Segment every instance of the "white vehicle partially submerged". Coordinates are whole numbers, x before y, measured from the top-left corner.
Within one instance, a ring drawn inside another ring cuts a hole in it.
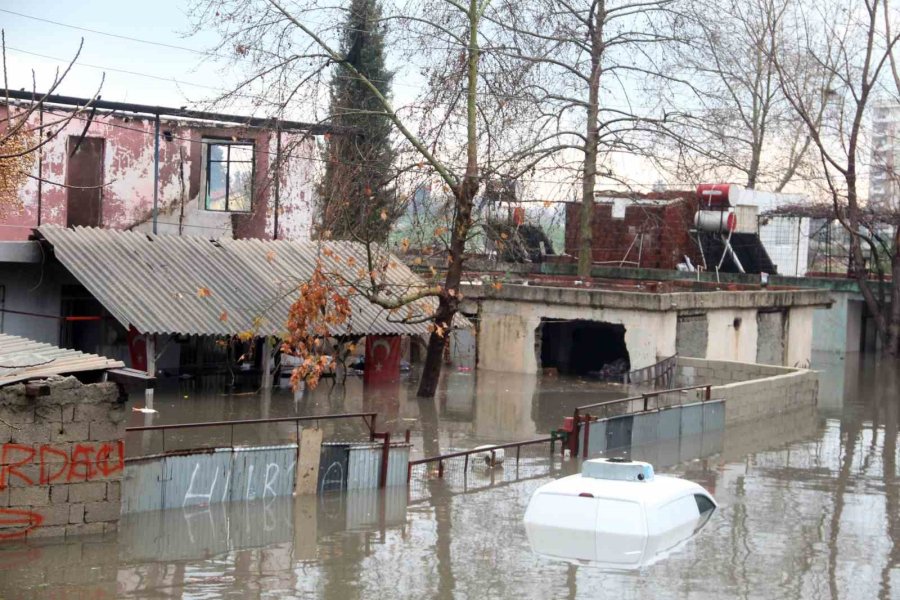
[[[616,459],[593,459],[583,463],[582,473],[557,480],[538,488],[531,497],[524,519],[529,541],[534,551],[542,555],[614,569],[633,569],[648,565],[665,556],[695,534],[706,522],[717,505],[713,497],[697,484],[680,478],[655,475],[649,463]]]

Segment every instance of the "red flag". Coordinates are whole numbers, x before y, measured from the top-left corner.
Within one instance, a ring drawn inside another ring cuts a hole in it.
[[[397,335],[385,336],[371,335],[366,337],[364,383],[377,383],[398,381],[400,377],[401,343],[401,338]]]

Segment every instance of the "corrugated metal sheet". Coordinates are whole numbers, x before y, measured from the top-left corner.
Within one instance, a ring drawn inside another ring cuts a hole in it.
[[[346,490],[377,488],[379,484],[383,444],[361,444],[348,447],[348,462],[346,484]],[[387,479],[386,486],[405,485],[407,476],[407,467],[409,459],[409,444],[392,444],[389,450]]]
[[[53,246],[56,257],[123,326],[133,326],[141,333],[204,335],[231,335],[252,330],[261,335],[277,335],[282,333],[297,286],[310,277],[319,261],[328,272],[337,273],[349,281],[357,278],[360,267],[368,264],[365,245],[351,242],[307,242],[260,240],[207,239],[82,227],[67,229],[54,226],[42,226],[37,230]],[[352,308],[352,319],[348,326],[334,329],[333,334],[345,333],[348,328],[358,334],[393,334],[414,335],[427,333],[428,323],[408,324],[395,322],[406,315],[406,308],[393,317],[384,309],[368,301],[362,295],[348,292]],[[383,252],[378,259],[390,265],[384,278],[385,292],[398,296],[424,288],[427,284],[394,256]],[[416,314],[430,312],[437,303],[433,298],[424,298],[411,305]],[[460,327],[471,324],[459,315],[456,322]],[[201,288],[208,290],[210,295],[198,293]]]
[[[66,349],[16,336],[0,334],[0,386],[16,382],[55,375],[89,371],[104,370],[125,367],[123,362],[91,354],[87,354],[74,350]]]

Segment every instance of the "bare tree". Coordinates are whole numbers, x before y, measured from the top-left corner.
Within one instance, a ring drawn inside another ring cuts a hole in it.
[[[779,80],[788,102],[807,128],[821,166],[822,189],[831,200],[836,217],[849,235],[850,259],[849,271],[857,281],[887,353],[900,356],[900,225],[900,220],[894,214],[889,235],[868,217],[860,184],[869,150],[866,143],[867,116],[879,94],[900,102],[900,77],[894,76],[898,40],[896,14],[890,10],[886,0],[853,0],[848,8],[846,1],[825,2],[796,8],[792,15],[792,31],[789,39],[797,45],[794,52],[774,54]],[[889,258],[892,275],[889,298],[874,288],[866,268],[864,245],[873,251],[872,258],[877,264],[879,253]],[[798,77],[795,61],[810,57],[817,71],[814,78],[826,83],[816,95],[807,95],[803,77]]]
[[[732,180],[739,175],[750,189],[763,185],[775,191],[782,191],[799,172],[808,175],[810,138],[804,125],[794,114],[781,89],[773,57],[792,50],[781,45],[784,23],[791,0],[732,0],[726,3],[697,0],[685,6],[687,41],[677,46],[671,65],[672,69],[686,69],[692,86],[679,86],[675,93],[666,94],[668,109],[674,117],[663,140],[674,145],[674,172],[680,180],[699,181],[711,179]],[[817,71],[804,60],[796,60],[792,74],[800,93],[822,86],[822,82],[809,79]],[[819,124],[823,114],[821,110],[810,116]]]
[[[645,94],[650,80],[661,79],[680,81],[678,77],[664,73],[660,57],[670,45],[680,43],[677,34],[680,16],[675,12],[676,0],[542,0],[524,3],[508,0],[504,5],[503,25],[510,33],[506,51],[517,59],[533,63],[540,75],[531,77],[529,91],[536,105],[540,107],[539,121],[555,142],[549,146],[554,152],[552,169],[563,170],[574,168],[566,156],[578,156],[576,171],[581,181],[578,274],[589,278],[592,264],[592,228],[594,197],[598,179],[620,180],[606,160],[616,153],[643,155],[647,149],[647,137],[664,118],[659,102]],[[535,151],[546,154],[549,147],[541,145]]]
[[[384,4],[381,20],[391,22],[393,49],[400,60],[415,65],[424,80],[415,101],[397,106],[381,92],[381,86],[356,69],[340,49],[340,8],[310,0],[289,3],[285,0],[201,0],[193,7],[198,27],[217,27],[223,39],[220,48],[230,47],[248,75],[233,94],[247,96],[246,90],[262,89],[261,97],[278,99],[275,108],[280,111],[322,102],[315,86],[333,65],[344,70],[346,76],[360,80],[378,105],[376,112],[391,122],[398,138],[397,169],[401,174],[416,171],[420,179],[434,179],[441,193],[434,196],[445,201],[449,223],[433,232],[434,240],[443,246],[447,267],[442,277],[418,286],[399,286],[389,280],[390,264],[382,249],[368,244],[366,264],[347,268],[346,260],[326,273],[404,322],[430,322],[431,332],[418,394],[426,398],[435,395],[443,353],[461,299],[460,288],[467,243],[472,235],[475,196],[489,171],[513,167],[511,162],[500,158],[517,140],[499,135],[506,124],[517,123],[516,103],[499,97],[493,86],[516,81],[506,55],[481,51],[491,25],[485,17],[492,0],[443,0],[428,3]],[[432,297],[434,309],[423,313],[421,299]],[[486,170],[484,163],[493,161],[497,164]]]

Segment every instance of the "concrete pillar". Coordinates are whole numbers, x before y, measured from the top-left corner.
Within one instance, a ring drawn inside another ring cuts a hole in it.
[[[272,373],[274,345],[274,339],[270,336],[266,336],[262,346],[261,369],[261,388],[264,390],[270,390],[273,382]]]

